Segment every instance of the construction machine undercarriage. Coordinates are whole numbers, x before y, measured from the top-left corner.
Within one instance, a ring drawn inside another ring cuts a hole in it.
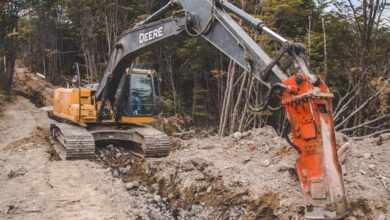
[[[110,124],[102,125],[98,124],[81,127],[77,125],[72,125],[64,123],[56,123],[51,125],[50,130],[50,140],[59,156],[63,160],[95,159],[95,142],[123,142],[130,150],[133,154],[139,157],[153,158],[164,157],[169,155],[171,148],[168,136],[164,133],[148,125],[138,124]]]

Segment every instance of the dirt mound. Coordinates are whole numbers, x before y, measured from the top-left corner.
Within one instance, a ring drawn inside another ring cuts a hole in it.
[[[214,137],[186,140],[174,140],[180,147],[167,158],[156,160],[142,160],[131,157],[123,146],[118,148],[112,147],[100,149],[99,158],[104,161],[106,166],[112,166],[112,174],[132,184],[136,181],[164,200],[163,209],[165,215],[168,211],[171,217],[178,219],[202,219],[199,215],[209,219],[303,219],[304,211],[304,203],[295,169],[295,161],[298,155],[287,143],[284,139],[278,137],[272,128],[266,127],[245,133],[223,138]],[[389,214],[390,208],[389,180],[390,174],[388,160],[390,156],[390,138],[382,138],[382,143],[378,147],[376,138],[349,144],[343,154],[343,169],[347,193],[351,204],[352,216],[358,219],[377,219]],[[134,194],[141,193],[135,189]]]
[[[194,139],[181,142],[182,148],[171,155],[167,160],[157,161],[150,161],[140,164],[141,170],[150,174],[145,181],[150,184],[157,183],[159,187],[158,192],[165,197],[173,193],[176,199],[170,203],[172,209],[185,210],[191,210],[193,205],[204,204],[203,213],[207,213],[208,218],[215,219],[237,219],[241,218],[250,219],[273,219],[277,218],[284,219],[292,218],[300,213],[301,205],[299,184],[294,171],[294,159],[296,154],[283,139],[279,138],[273,130],[268,128],[258,129],[248,133],[225,138],[211,137],[203,139]]]
[[[190,117],[186,117],[174,116],[166,117],[162,114],[158,114],[156,117],[156,121],[154,125],[156,128],[160,130],[165,132],[166,134],[171,135],[179,133],[185,134],[183,133],[188,133],[189,131],[193,126],[193,122],[191,118]]]
[[[28,68],[23,65],[22,61],[17,60],[15,67],[15,73],[13,85],[13,89],[15,93],[29,99],[33,103],[38,107],[48,106],[52,105],[52,95],[55,88],[53,85],[47,82],[42,78]]]

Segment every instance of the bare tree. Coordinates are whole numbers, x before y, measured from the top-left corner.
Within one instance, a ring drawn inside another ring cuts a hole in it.
[[[359,35],[359,39],[361,50],[360,60],[361,66],[365,66],[365,55],[367,52],[372,41],[376,36],[381,25],[383,21],[384,10],[388,7],[388,0],[363,0],[358,4],[352,0],[342,1],[337,0],[333,0],[334,3],[338,10],[344,14],[348,15],[353,23],[358,35]]]
[[[172,94],[174,106],[174,113],[177,114],[177,97],[178,97],[176,88],[173,75],[173,65],[172,56],[167,56],[166,54],[165,58],[166,64],[167,76],[165,77],[167,84],[168,84]]]

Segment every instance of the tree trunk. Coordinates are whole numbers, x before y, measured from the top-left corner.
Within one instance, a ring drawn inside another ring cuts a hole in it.
[[[238,114],[239,108],[242,103],[242,99],[244,91],[244,89],[247,79],[248,74],[245,70],[244,75],[244,76],[242,80],[241,85],[237,99],[236,104],[235,104],[232,116],[230,131],[230,133],[233,133],[235,130]]]
[[[229,84],[227,88],[228,92],[225,109],[223,122],[222,124],[222,128],[220,131],[220,136],[224,136],[225,134],[225,130],[228,122],[229,114],[231,111],[232,100],[235,74],[236,70],[236,65],[234,62],[231,66],[231,68],[228,73],[230,76]]]

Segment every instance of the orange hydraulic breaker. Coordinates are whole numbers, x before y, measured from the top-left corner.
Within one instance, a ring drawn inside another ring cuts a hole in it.
[[[285,88],[281,97],[282,103],[286,110],[291,127],[291,139],[293,144],[298,150],[300,155],[296,162],[296,167],[304,197],[307,202],[305,217],[309,219],[340,219],[345,217],[349,213],[342,174],[340,165],[338,161],[332,112],[332,102],[333,96],[329,91],[326,85],[321,80],[317,86],[313,85],[305,74],[298,73],[282,83]]]

